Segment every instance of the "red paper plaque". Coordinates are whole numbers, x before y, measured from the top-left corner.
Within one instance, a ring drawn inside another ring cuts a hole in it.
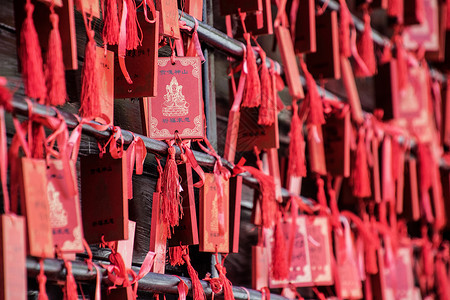
[[[417,167],[417,160],[410,157],[405,163],[404,197],[404,201],[403,216],[408,220],[412,220],[417,221],[420,217],[420,207],[418,186]]]
[[[126,240],[122,240],[117,242],[117,252],[121,254],[125,263],[126,268],[131,268],[132,264],[134,246],[135,234],[136,226],[136,222],[130,220],[128,223],[128,228],[129,238]]]
[[[257,11],[253,13],[247,13],[245,20],[245,23],[247,32],[251,33],[255,36],[265,35],[269,35],[273,34],[273,23],[271,7],[271,0],[262,0],[263,7],[262,11]],[[239,16],[236,17],[238,26],[237,27],[236,33],[234,36],[235,38],[239,38],[243,37],[244,32],[242,26]]]
[[[350,177],[350,155],[351,133],[352,130],[351,125],[351,120],[349,110],[342,116],[338,115],[339,113],[328,116],[326,120],[326,124],[323,125],[323,129],[324,147],[326,155],[326,168],[329,173],[336,176]]]
[[[258,116],[259,108],[241,108],[239,124],[238,137],[236,148],[236,152],[253,151],[255,145],[260,149],[279,148],[278,129],[278,122],[276,117],[272,126],[263,126],[258,124]]]
[[[187,162],[187,163],[178,165],[178,172],[181,178],[181,185],[182,189],[181,194],[183,200],[182,202],[183,216],[180,221],[179,226],[175,227],[172,237],[169,241],[169,246],[180,246],[180,242],[183,245],[195,245],[199,244],[199,237],[197,223],[197,218],[193,183],[192,172],[192,168],[191,164]]]
[[[21,200],[21,206],[22,212],[26,217],[28,241],[28,254],[32,256],[50,258],[54,258],[54,246],[50,219],[47,186],[46,165],[45,160],[34,159],[23,157],[21,161],[22,165],[21,169],[22,173]]]
[[[377,249],[376,252],[377,266],[379,271],[377,274],[371,275],[367,274],[367,279],[365,280],[371,280],[370,286],[371,286],[373,297],[373,299],[387,300],[386,295],[386,277],[384,276],[385,272],[384,257],[382,251],[383,249]]]
[[[157,97],[151,99],[149,109],[149,137],[155,139],[172,139],[177,131],[181,139],[202,139],[204,136],[204,113],[202,95],[201,64],[199,57],[175,57],[175,64],[171,64],[171,58],[158,58],[158,86]]]
[[[263,288],[268,286],[269,263],[268,261],[267,248],[263,246],[258,245],[256,246],[252,246],[252,288],[256,290],[260,290]]]
[[[275,29],[276,36],[278,43],[283,66],[290,95],[296,99],[304,98],[304,94],[303,87],[301,81],[297,62],[292,41],[291,35],[288,29],[278,25]]]
[[[233,14],[238,14],[240,10],[240,12],[251,12],[262,11],[263,7],[263,1],[266,1],[264,0],[248,0],[244,1],[232,0],[220,0],[220,12],[222,16]]]
[[[414,284],[413,264],[412,253],[412,249],[408,247],[401,247],[397,249],[397,254],[394,262],[395,264],[395,268],[385,268],[385,272],[384,275],[386,279],[386,284],[385,295],[386,299],[407,300],[413,299],[415,282]]]
[[[424,47],[425,51],[437,51],[439,48],[439,11],[438,0],[423,0],[423,10],[424,16],[422,24],[410,26],[405,28],[403,35],[404,46],[408,49],[416,50],[420,46]]]
[[[178,8],[176,0],[156,0],[156,9],[159,11],[160,15],[159,30],[159,34],[162,35],[177,39],[181,38],[180,37],[179,22],[178,24],[179,19]]]
[[[50,213],[50,222],[53,232],[53,240],[58,249],[64,252],[84,252],[83,239],[83,231],[78,191],[77,187],[76,170],[75,164],[71,161],[69,162],[72,170],[73,177],[68,179],[64,171],[64,166],[61,160],[52,159],[47,161],[48,198]],[[76,191],[76,195],[71,195],[69,189],[68,180],[72,180]]]
[[[74,4],[73,0],[56,0],[54,9],[56,14],[59,16],[59,25],[64,65],[66,70],[77,70],[78,68],[76,36],[74,8]],[[43,57],[45,57],[47,52],[49,34],[52,27],[49,17],[50,15],[49,5],[40,1],[32,1],[34,6],[33,17],[39,39],[40,46],[43,53]],[[19,49],[21,27],[26,16],[25,8],[26,0],[13,1],[14,7],[17,47]],[[43,2],[51,2],[53,1],[47,0]]]
[[[124,154],[122,159],[114,159],[108,154],[104,154],[103,158],[99,158],[96,154],[80,158],[81,170],[81,194],[83,223],[85,238],[89,244],[100,243],[103,234],[106,241],[115,241],[128,239],[128,210],[127,187],[127,169],[126,154]]]
[[[289,282],[295,286],[310,286],[313,284],[312,277],[312,273],[310,255],[308,249],[308,241],[307,222],[305,216],[296,216],[296,233],[294,239],[293,251],[291,264],[289,270],[289,276],[288,280],[276,280],[270,277],[270,288],[285,287]],[[285,233],[285,237],[289,238],[289,233],[291,229],[291,224],[292,220],[288,218],[286,223],[283,223],[283,229]],[[266,237],[272,246],[273,244],[273,231],[271,230]],[[271,261],[271,251],[268,251],[269,261]]]
[[[200,239],[199,250],[205,252],[212,252],[229,253],[229,188],[228,181],[222,179],[223,195],[221,200],[217,188],[216,182],[214,174],[208,174],[207,172],[204,184],[200,191],[200,199],[199,203],[200,207],[199,225],[200,233]]]
[[[299,4],[295,19],[295,34],[293,38],[294,40],[294,48],[296,53],[303,53],[316,52],[316,23],[315,4],[314,0],[308,0],[304,1],[298,1]],[[287,5],[287,10],[286,12],[289,16],[291,13],[291,5]],[[321,36],[321,39],[325,39],[325,36]],[[293,22],[292,18],[290,22]]]
[[[23,300],[27,299],[27,280],[26,257],[25,219],[21,216],[17,216],[12,214],[1,215],[0,230],[0,298],[4,300]]]
[[[157,273],[164,274],[165,270],[166,251],[167,243],[167,224],[163,223],[161,216],[160,203],[160,192],[153,192],[152,213],[150,233],[150,244],[149,251],[155,252],[155,256],[153,266],[151,272]]]
[[[308,142],[308,151],[309,153],[311,170],[316,173],[322,175],[326,175],[327,173],[324,145],[324,140],[322,132],[322,126],[316,126],[319,139],[318,141],[312,133],[311,130],[313,129],[311,128],[308,129],[309,133],[307,138]]]
[[[339,79],[341,76],[339,52],[339,40],[337,12],[335,11],[327,11],[323,14],[316,17],[315,26],[316,35],[321,38],[317,38],[317,45],[315,53],[307,54],[306,59],[310,73],[316,78],[328,78]],[[314,0],[312,3],[314,9]]]
[[[139,23],[141,27],[144,37],[142,41],[142,45],[135,50],[128,50],[125,59],[126,68],[133,83],[129,85],[121,71],[117,54],[114,57],[114,76],[115,80],[114,85],[114,98],[151,97],[156,96],[157,90],[157,71],[158,47],[159,35],[158,30],[159,14],[155,15],[156,23],[147,23],[142,13],[137,13]]]
[[[230,226],[229,230],[230,234],[230,244],[229,248],[230,252],[235,253],[239,253],[239,242],[240,230],[241,208],[242,186],[242,176],[237,176],[229,178],[229,192],[230,218]]]
[[[308,248],[311,265],[312,280],[314,284],[318,286],[325,285],[331,285],[334,283],[332,273],[331,257],[332,255],[330,228],[328,217],[318,216],[311,216],[306,218],[308,238]]]
[[[114,52],[106,50],[106,54],[104,48],[98,47],[96,49],[96,60],[98,64],[98,68],[100,87],[99,92],[100,90],[99,100],[100,98],[100,109],[101,113],[107,116],[110,121],[111,126],[114,122]]]

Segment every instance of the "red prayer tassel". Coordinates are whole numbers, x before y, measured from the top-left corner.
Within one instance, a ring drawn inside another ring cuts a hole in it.
[[[428,223],[433,223],[434,219],[431,206],[431,202],[429,194],[429,190],[432,186],[433,171],[434,165],[431,152],[429,148],[423,144],[419,142],[417,149],[417,153],[419,166],[419,170],[420,182],[419,180],[422,205],[425,217]]]
[[[82,117],[90,118],[91,117],[95,117],[100,115],[99,92],[99,81],[98,74],[96,70],[96,43],[94,39],[94,32],[91,28],[87,30],[88,41],[86,45],[85,52],[84,63],[82,71],[81,105],[79,113]]]
[[[76,283],[75,279],[72,272],[72,265],[70,261],[65,261],[64,263],[65,265],[67,274],[66,275],[66,280],[64,290],[64,300],[78,300],[77,286]]]
[[[325,124],[325,120],[323,110],[323,104],[320,96],[317,89],[316,83],[313,77],[309,71],[308,72],[307,66],[302,57],[300,58],[300,64],[306,80],[307,92],[306,101],[304,105],[308,105],[304,108],[308,109],[307,125],[315,125],[317,126]]]
[[[365,22],[364,30],[358,41],[357,46],[358,52],[361,58],[364,62],[369,72],[368,76],[373,76],[377,71],[376,61],[375,57],[374,46],[372,36],[372,31],[370,23],[370,15],[366,7],[364,10],[364,24]],[[358,63],[355,66],[355,75],[359,77],[363,77],[367,76],[364,71],[360,69]]]
[[[222,282],[223,285],[222,285],[224,297],[225,300],[234,300],[235,298],[232,290],[232,286],[230,281],[226,276],[226,271],[225,267],[221,264],[217,262],[215,266],[219,274],[219,278]],[[218,261],[217,254],[216,256],[216,261]]]
[[[258,70],[255,55],[252,48],[250,38],[250,34],[244,32],[244,37],[246,41],[247,45],[246,58],[247,71],[246,86],[243,97],[242,106],[245,107],[258,107],[261,103],[261,85],[260,80],[258,74]]]
[[[6,87],[7,81],[5,77],[1,77],[0,75],[0,105],[4,107],[5,109],[6,110],[10,112],[12,111],[12,105],[11,100],[13,95],[12,94],[10,90]]]
[[[126,45],[127,50],[132,50],[137,48],[139,44],[139,40],[136,21],[137,22],[136,10],[136,6],[134,0],[124,0],[126,1],[127,9],[126,32],[126,37],[127,47]]]
[[[45,73],[47,92],[48,96],[45,104],[54,106],[63,105],[66,101],[66,94],[65,71],[63,60],[61,40],[59,29],[59,16],[51,9],[50,20],[52,24],[52,29],[49,36],[47,58],[46,56]]]
[[[168,237],[171,238],[171,232],[173,227],[178,225],[179,220],[182,216],[181,203],[181,197],[179,193],[179,176],[177,166],[175,159],[175,149],[172,145],[168,149],[168,153],[169,153],[164,170],[162,178],[162,217],[164,221],[169,225],[168,230]]]
[[[364,129],[360,128],[359,133],[357,147],[356,151],[355,166],[352,174],[353,190],[353,194],[355,197],[362,198],[371,197],[371,187],[368,167],[367,162],[367,155],[364,140]]]
[[[44,260],[42,259],[40,259],[40,272],[38,276],[37,275],[37,279],[39,287],[39,291],[38,298],[37,300],[48,300],[48,296],[46,292],[46,283],[47,279],[44,272]]]
[[[178,246],[174,246],[176,247],[169,247],[169,261],[171,265],[172,266],[183,265],[184,263],[183,256],[182,258],[183,251],[182,247]]]
[[[282,217],[280,212],[278,212],[276,224],[274,232],[274,242],[272,250],[272,275],[275,280],[283,280],[288,278],[289,272],[289,267],[288,262],[286,242],[283,230],[281,221]]]
[[[33,122],[32,127],[32,137],[29,137],[31,143],[29,142],[30,145],[31,155],[33,158],[44,159],[45,157],[45,139],[46,139],[44,127],[41,124]]]
[[[261,105],[259,111],[258,125],[270,126],[274,123],[275,119],[275,103],[274,94],[272,88],[272,79],[266,64],[266,54],[261,48],[259,52],[261,59],[261,68],[260,72],[261,90]]]
[[[22,26],[20,37],[20,46],[19,51],[21,63],[23,80],[26,94],[31,98],[40,99],[44,99],[46,95],[46,89],[41,50],[38,37],[33,20],[34,5],[28,0],[25,6],[26,13],[26,17]]]
[[[351,15],[345,0],[339,0],[340,4],[340,10],[339,31],[340,51],[342,55],[348,58],[351,57],[350,31],[350,27],[352,19],[351,20]]]
[[[205,300],[206,298],[203,288],[203,287],[199,279],[198,274],[193,267],[191,263],[188,251],[188,249],[186,246],[186,250],[183,251],[183,258],[185,261],[187,266],[187,270],[190,278],[193,292],[193,299],[196,300]]]
[[[116,0],[105,0],[104,13],[103,26],[102,37],[103,35],[103,40],[105,44],[114,45],[118,44],[119,38],[119,32],[120,28],[117,8],[117,4]]]
[[[289,150],[289,159],[288,172],[289,176],[304,177],[306,176],[307,172],[305,161],[305,143],[302,130],[303,125],[298,115],[298,107],[295,101],[292,104],[293,110],[293,114],[291,122],[291,129],[289,135],[290,139]]]
[[[317,198],[318,202],[321,206],[321,212],[326,213],[327,207],[328,209],[327,202],[327,201],[324,189],[324,180],[317,174],[316,182],[317,188]]]

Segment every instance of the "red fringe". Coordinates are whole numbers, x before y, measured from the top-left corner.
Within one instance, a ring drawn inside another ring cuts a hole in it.
[[[6,78],[0,76],[0,105],[4,107],[7,111],[11,112],[13,108],[12,107],[12,102],[11,104],[12,96],[13,96],[11,92],[6,86],[7,81]]]
[[[88,41],[86,45],[85,52],[84,63],[82,73],[81,104],[79,114],[83,117],[89,118],[96,117],[100,115],[99,93],[99,80],[97,71],[96,60],[96,43],[94,39],[94,32],[92,29],[88,29],[87,33],[88,37]]]
[[[272,87],[272,79],[266,64],[266,53],[261,49],[259,52],[261,59],[260,82],[261,80],[261,105],[259,111],[258,125],[270,126],[274,123],[275,119],[275,102],[274,95]]]
[[[182,258],[183,252],[183,251],[182,247],[178,246],[174,246],[176,247],[169,247],[169,261],[171,265],[172,266],[183,265],[184,263],[183,256]]]
[[[367,162],[367,155],[364,140],[364,130],[360,128],[356,152],[356,155],[354,167],[352,174],[353,190],[353,194],[355,197],[362,198],[371,197],[371,189],[370,176],[368,167]]]
[[[306,79],[307,93],[306,99],[304,104],[308,110],[307,125],[315,125],[317,126],[325,124],[325,120],[323,112],[323,104],[320,96],[317,89],[316,83],[313,77],[309,71],[308,72],[307,66],[302,57],[300,60],[301,67]]]
[[[47,58],[46,56],[45,75],[47,87],[47,92],[48,96],[46,102],[47,105],[55,106],[62,105],[66,102],[66,94],[65,71],[63,60],[61,40],[59,29],[59,17],[56,13],[52,12],[50,16],[50,20],[52,24],[52,29],[49,36]]]
[[[250,34],[246,33],[244,35],[247,45],[247,50],[246,54],[247,56],[246,61],[248,74],[246,80],[246,86],[243,97],[242,107],[256,107],[260,106],[261,102],[261,85],[260,80],[258,74],[258,70],[255,55],[252,48],[250,38]]]
[[[369,76],[375,75],[377,71],[376,61],[374,49],[374,45],[372,37],[372,31],[370,21],[370,15],[368,12],[367,7],[364,11],[364,24],[365,22],[364,30],[358,41],[357,46],[358,52],[361,58],[364,62],[369,72]],[[359,77],[364,77],[367,75],[360,69],[358,64],[356,64],[355,69],[355,75]]]
[[[168,153],[169,153],[164,170],[162,178],[162,215],[163,219],[168,225],[168,237],[171,238],[171,229],[179,224],[179,220],[182,216],[181,197],[179,193],[179,176],[177,166],[175,159],[175,149],[172,145],[168,149]]]
[[[288,172],[289,176],[304,177],[307,175],[307,170],[305,162],[305,143],[303,134],[302,129],[303,125],[298,115],[298,107],[296,102],[294,101],[292,105],[293,109],[293,114],[291,122],[291,129],[289,135],[290,139],[289,150],[289,159]]]
[[[136,6],[134,0],[126,0],[127,9],[128,15],[127,13],[126,28],[126,37],[127,47],[126,45],[127,50],[132,50],[137,48],[140,42],[139,41],[138,33],[137,29],[137,25]]]
[[[19,52],[21,63],[23,80],[26,94],[31,98],[40,99],[44,99],[46,95],[46,90],[45,79],[43,69],[43,62],[38,37],[33,20],[34,5],[28,0],[25,6],[26,13],[27,15],[23,23],[20,36],[20,43]]]
[[[118,15],[117,4],[116,0],[105,0],[104,11],[103,26],[102,37],[103,35],[103,40],[105,44],[114,45],[118,44],[119,38],[119,32],[120,28]]]
[[[351,57],[350,31],[351,19],[351,15],[345,0],[339,0],[340,4],[340,9],[339,36],[341,55],[342,55],[348,58]]]
[[[67,274],[66,275],[66,280],[64,290],[64,300],[78,300],[78,295],[76,282],[72,272],[72,266],[71,262],[67,261],[64,262],[65,265]]]
[[[234,300],[235,298],[232,290],[232,286],[230,281],[226,276],[226,270],[224,266],[217,262],[215,266],[219,274],[219,278],[222,282],[223,286],[222,285],[224,297],[225,300]]]
[[[275,280],[283,280],[288,278],[289,272],[288,258],[287,251],[286,242],[281,221],[282,217],[280,212],[278,212],[276,224],[274,232],[274,242],[272,250],[272,275]]]
[[[189,255],[187,251],[183,251],[183,259],[184,259],[186,263],[189,276],[191,278],[191,282],[193,293],[193,299],[196,300],[205,300],[206,298],[203,288],[203,287],[199,279],[198,274],[193,267],[190,261],[190,259]]]

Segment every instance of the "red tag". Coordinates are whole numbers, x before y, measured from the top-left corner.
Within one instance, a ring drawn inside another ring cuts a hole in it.
[[[269,174],[273,177],[275,185],[275,194],[276,200],[280,203],[282,203],[282,199],[281,182],[279,166],[278,151],[276,148],[269,148],[271,149],[267,149],[267,156],[269,168]]]
[[[312,127],[308,129],[309,133],[307,138],[309,147],[308,148],[309,153],[311,170],[316,173],[322,175],[326,175],[327,173],[326,163],[325,159],[324,142],[322,131],[322,126],[314,126],[317,130],[317,135],[311,133]]]
[[[240,10],[241,13],[247,12],[251,12],[262,11],[263,7],[263,1],[266,1],[264,0],[249,0],[245,1],[231,0],[220,0],[220,12],[222,16],[233,14],[238,14]]]
[[[307,0],[305,1],[297,1],[298,4],[297,8],[287,5],[287,12],[291,19],[291,23],[294,23],[295,18],[295,23],[294,48],[296,53],[303,53],[316,52],[317,49],[316,44],[316,21],[315,4],[314,0]],[[321,36],[321,40],[325,38],[325,36]],[[309,67],[309,61],[308,64]]]
[[[127,182],[127,168],[126,157],[125,153],[121,159],[113,159],[108,153],[99,158],[96,154],[80,158],[81,168],[81,194],[83,223],[85,238],[88,243],[101,243],[101,238],[104,234],[105,241],[111,241],[124,240],[128,239],[128,215]],[[110,209],[102,209],[107,207]]]
[[[133,256],[134,242],[135,236],[136,222],[130,220],[128,223],[128,232],[129,238],[126,240],[122,240],[117,242],[117,252],[120,253],[125,263],[126,268],[131,269]]]
[[[263,246],[252,246],[252,288],[256,290],[260,290],[263,288],[268,286],[269,263],[268,261],[267,248]]]
[[[430,51],[437,51],[439,48],[439,11],[438,0],[420,0],[423,2],[423,6],[422,11],[419,11],[419,13],[423,13],[424,18],[422,24],[415,25],[406,27],[403,34],[403,39],[405,47],[409,49],[416,49],[420,46],[424,47],[425,50]]]
[[[236,148],[236,152],[253,151],[255,145],[260,149],[279,148],[278,129],[278,122],[276,117],[274,124],[270,126],[258,125],[258,118],[259,108],[241,108],[240,113],[240,119],[238,123],[238,138]]]
[[[76,0],[75,3],[77,7],[78,10],[82,10],[81,9],[87,14],[91,16],[99,19],[100,17],[100,13],[99,2],[95,0]]]
[[[303,87],[300,80],[300,76],[298,66],[295,55],[292,40],[290,33],[288,29],[278,25],[275,29],[276,36],[278,43],[283,66],[290,95],[296,99],[304,98]]]
[[[210,252],[229,253],[229,190],[228,181],[225,181],[222,177],[223,197],[221,198],[217,189],[215,174],[206,173],[205,181],[203,186],[200,190],[200,199],[199,203],[200,207],[199,225],[200,233],[200,239],[199,250],[205,252]]]
[[[346,57],[340,55],[340,62],[342,77],[345,88],[347,95],[348,101],[350,105],[352,116],[352,118],[356,123],[361,124],[364,122],[364,118],[360,100],[358,92],[356,85],[354,76],[350,62]]]
[[[23,213],[26,217],[28,241],[28,254],[32,256],[50,258],[54,258],[54,246],[51,225],[50,225],[49,202],[48,204],[46,165],[45,160],[26,158],[24,157],[21,159],[22,167],[21,208]]]
[[[298,216],[295,218],[296,222],[296,227],[293,250],[289,272],[289,279],[281,281],[270,278],[270,287],[272,288],[283,287],[290,283],[295,286],[308,286],[312,285],[312,273],[310,257],[308,249],[308,243],[307,222],[305,216]],[[288,237],[291,229],[291,219],[287,219],[283,225],[286,237]],[[269,232],[271,233],[267,237],[273,246],[273,232]],[[270,257],[271,253],[268,251]]]
[[[179,23],[178,22],[179,18],[177,2],[176,0],[156,0],[156,9],[159,11],[160,15],[159,30],[159,34],[162,35],[177,39],[181,38],[180,37]]]
[[[0,230],[0,286],[0,298],[6,300],[23,300],[27,299],[27,277],[26,260],[25,227],[25,220],[22,216],[18,216],[11,214],[1,215]]]
[[[200,21],[202,21],[203,11],[203,0],[186,0],[184,4],[185,10],[188,14],[192,16],[196,19]]]
[[[332,113],[326,118],[326,122],[323,126],[323,130],[324,146],[326,154],[326,168],[329,173],[335,176],[350,177],[350,155],[351,133],[351,120],[349,111],[346,111],[343,116],[338,113]]]
[[[312,278],[313,283],[318,286],[325,285],[332,285],[334,281],[333,282],[331,259],[332,254],[330,228],[328,217],[322,216],[311,216],[306,218],[308,239],[308,250],[310,258]]]
[[[179,226],[175,227],[172,237],[169,241],[169,246],[174,247],[172,246],[189,245],[195,245],[199,244],[199,237],[197,223],[197,218],[192,174],[192,167],[190,163],[186,162],[186,163],[178,165],[178,172],[181,178],[181,185],[182,189],[181,193],[182,199],[183,216],[180,220]]]
[[[112,125],[114,122],[114,52],[106,50],[106,53],[104,48],[96,47],[96,61],[98,64],[98,68],[100,88],[100,93],[99,97],[100,101],[100,112],[108,117],[110,122],[109,125]]]
[[[74,177],[68,179],[64,171],[64,166],[62,160],[51,159],[47,161],[48,197],[50,212],[50,223],[53,230],[53,240],[58,249],[64,252],[84,252],[83,239],[83,229],[81,217],[79,197],[77,187],[75,195],[71,195],[70,190],[77,186],[76,175],[76,167],[72,161],[69,162]]]
[[[241,208],[242,186],[242,176],[237,176],[229,178],[229,193],[230,215],[229,213],[230,221],[230,225],[229,229],[230,237],[230,243],[229,248],[230,252],[235,253],[239,253],[239,244],[240,228]]]
[[[412,220],[416,221],[420,219],[420,214],[419,193],[418,188],[417,165],[417,161],[413,158],[409,158],[405,164],[405,174],[404,197],[404,207],[403,211],[404,215],[408,220]]]
[[[326,78],[339,79],[341,76],[339,52],[339,32],[337,16],[337,11],[327,11],[321,15],[316,17],[314,30],[315,30],[318,37],[320,37],[317,41],[317,50],[313,53],[307,55],[306,58],[308,65],[308,69],[314,78]],[[314,0],[312,6],[314,10]]]
[[[157,273],[164,274],[165,270],[166,255],[167,237],[167,224],[162,222],[160,206],[160,192],[153,192],[152,211],[152,215],[150,233],[150,246],[149,251],[155,252],[155,256],[153,266],[151,272]]]
[[[262,0],[262,10],[251,13],[247,13],[245,20],[245,25],[247,32],[252,33],[253,36],[268,35],[273,34],[273,24],[271,6],[270,0]],[[244,32],[242,27],[242,23],[239,18],[237,22],[238,26],[237,27],[236,34],[233,36],[236,38],[242,38]]]
[[[413,299],[415,282],[413,271],[412,249],[408,247],[401,247],[397,249],[395,263],[395,268],[385,268],[386,287],[385,294],[386,299],[393,299],[406,300]]]
[[[58,24],[61,40],[64,65],[67,70],[74,70],[78,69],[76,34],[75,24],[74,5],[73,0],[56,0],[54,10],[59,17],[59,24]],[[33,14],[33,18],[39,38],[40,47],[44,55],[47,53],[48,41],[49,33],[52,27],[49,17],[50,13],[48,4],[38,1],[33,1],[34,9]],[[15,24],[17,40],[17,45],[19,48],[21,28],[26,15],[24,8],[27,1],[21,0],[19,1],[14,1]],[[44,2],[53,3],[50,0]]]
[[[177,131],[181,139],[202,139],[204,136],[204,113],[202,95],[201,65],[199,57],[178,57],[174,58],[175,64],[171,64],[171,58],[158,58],[158,86],[157,97],[152,99],[149,108],[149,136],[154,139],[172,139]]]
[[[154,17],[157,21],[153,23],[146,22],[144,15],[141,13],[137,13],[138,20],[142,30],[144,37],[142,41],[142,45],[135,50],[128,51],[125,60],[127,70],[133,83],[129,84],[126,80],[123,74],[119,72],[120,68],[118,56],[114,55],[114,70],[117,70],[114,74],[115,79],[114,88],[114,98],[126,98],[151,97],[156,96],[157,90],[157,69],[158,47],[159,35],[158,30],[158,14]]]

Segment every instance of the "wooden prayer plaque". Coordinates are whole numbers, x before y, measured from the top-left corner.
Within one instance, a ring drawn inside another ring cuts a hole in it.
[[[162,35],[173,38],[178,39],[180,38],[180,33],[178,20],[179,20],[178,8],[177,4],[177,0],[155,0],[156,8],[160,14],[159,31],[160,35]],[[142,24],[142,22],[139,23]]]
[[[117,54],[114,57],[114,76],[115,80],[114,85],[114,98],[125,98],[154,97],[157,93],[157,71],[159,32],[158,30],[159,14],[155,15],[156,23],[150,23],[146,22],[143,13],[137,13],[138,20],[144,36],[142,43],[136,50],[128,50],[125,58],[125,62],[127,70],[133,83],[129,85],[121,71]]]
[[[335,176],[350,177],[350,149],[352,128],[351,127],[351,120],[349,110],[343,116],[339,116],[339,112],[330,114],[326,119],[326,123],[323,126],[324,149],[326,154],[325,158],[326,160],[326,168],[329,173]]]
[[[268,249],[261,245],[252,246],[252,289],[259,290],[263,288],[268,286],[269,263],[268,260]]]
[[[204,114],[202,91],[201,64],[199,57],[175,57],[175,64],[171,64],[171,57],[158,58],[158,85],[157,96],[151,99],[148,113],[149,117],[149,137],[155,139],[163,140],[168,139],[173,139],[176,131],[181,139],[202,139],[205,133]]]
[[[341,291],[341,295],[343,299],[363,299],[362,286],[361,281],[357,264],[356,257],[351,256],[349,257],[347,253],[348,249],[347,250],[346,244],[345,235],[340,236],[336,233],[335,236],[336,265],[339,278],[339,284]],[[351,251],[355,254],[355,252],[353,240],[350,236],[351,247]]]
[[[110,122],[109,125],[112,125],[114,122],[114,52],[106,50],[106,56],[105,53],[105,49],[97,46],[96,51],[96,61],[98,65],[98,70],[100,86],[100,93],[99,97],[100,101],[100,112],[108,117]]]
[[[333,278],[332,265],[331,261],[332,259],[331,237],[330,233],[331,231],[328,219],[326,216],[310,216],[306,218],[308,238],[308,249],[311,265],[312,280],[314,284],[318,286],[327,285],[332,285],[334,282]]]
[[[310,73],[316,78],[323,78],[340,79],[341,76],[339,52],[339,33],[337,13],[336,11],[327,11],[320,16],[316,16],[315,25],[316,36],[321,37],[317,39],[317,47],[314,53],[307,54],[306,59]],[[314,0],[312,4],[314,9]]]
[[[245,20],[246,30],[254,36],[269,35],[273,34],[273,23],[271,7],[271,0],[262,0],[263,7],[262,11],[257,11],[253,13],[247,13]],[[235,38],[239,38],[243,37],[243,33],[244,33],[240,19],[239,20],[237,16],[238,21],[237,22],[237,28],[236,33],[234,36]]]
[[[393,268],[385,268],[385,275],[384,273],[386,284],[385,295],[386,299],[391,299],[406,300],[413,299],[414,290],[415,282],[413,271],[413,264],[412,249],[408,247],[399,247],[396,252],[396,256],[394,261],[395,267]]]
[[[127,187],[127,169],[126,154],[120,159],[114,159],[108,154],[104,154],[102,159],[96,155],[92,155],[81,157],[80,161],[81,167],[81,192],[83,224],[85,237],[88,243],[92,244],[101,242],[101,238],[104,234],[105,241],[128,240],[128,210]]]
[[[242,176],[236,176],[229,179],[229,196],[230,203],[229,201],[230,209],[230,226],[229,230],[230,234],[230,244],[229,248],[230,252],[235,253],[239,253],[239,242],[240,230],[241,208],[242,186]]]
[[[126,240],[122,240],[117,242],[117,252],[120,253],[124,261],[126,268],[131,268],[132,264],[134,245],[135,236],[136,222],[130,220],[128,223],[128,228],[129,238]]]
[[[65,167],[62,160],[54,159],[47,160],[48,199],[50,212],[50,222],[53,232],[53,240],[58,249],[64,252],[74,252],[79,253],[84,252],[83,239],[83,229],[80,208],[80,204],[78,192],[78,186],[76,172],[76,167],[73,161],[69,161],[72,177],[67,179],[68,174],[64,170]],[[75,194],[71,194],[70,188],[75,188]],[[72,181],[72,187],[68,186]]]
[[[425,51],[425,58],[432,61],[437,62],[441,62],[445,60],[446,48],[446,24],[449,17],[447,14],[447,7],[448,5],[446,1],[439,1],[438,4],[439,15],[438,26],[438,49],[435,51]]]
[[[153,192],[152,213],[150,233],[150,245],[149,250],[155,252],[155,256],[153,266],[151,272],[163,274],[165,273],[166,250],[167,244],[167,224],[163,223],[161,216],[160,203],[160,192]]]
[[[316,24],[315,1],[313,0],[303,0],[299,2],[298,9],[296,15],[295,29],[294,42],[294,49],[296,53],[312,53],[316,52],[317,48],[316,43]],[[329,36],[321,36],[320,40],[329,38]],[[290,13],[288,10],[287,12],[289,15]]]
[[[304,98],[304,94],[303,87],[301,81],[297,62],[292,41],[291,35],[288,29],[281,26],[277,26],[275,30],[283,66],[290,95],[295,99]]]
[[[44,160],[22,157],[21,162],[22,181],[21,190],[21,206],[22,214],[26,217],[28,241],[28,254],[32,256],[50,258],[54,258],[54,246],[50,218],[48,197],[47,188],[48,183],[46,173],[47,168]]]
[[[308,151],[310,159],[310,166],[312,171],[320,175],[326,175],[327,173],[324,145],[324,140],[322,132],[322,126],[316,126],[317,130],[317,133],[319,140],[316,139],[310,130],[314,130],[311,127],[307,130],[309,131],[307,139],[308,141]]]
[[[411,157],[406,160],[405,167],[404,202],[403,216],[408,220],[418,221],[420,218],[420,211],[419,192],[418,188],[417,165],[417,160]]]
[[[197,19],[197,20],[202,21],[203,11],[203,0],[186,0],[184,6],[185,4],[185,11],[190,15]]]
[[[266,1],[264,0],[248,0],[244,1],[232,0],[220,0],[220,12],[222,16],[224,16],[232,14],[238,14],[240,10],[240,12],[251,12],[262,11],[263,9],[263,1]]]
[[[86,14],[99,19],[100,17],[100,12],[99,1],[97,0],[79,0],[75,1],[76,6],[77,5],[79,11],[82,8],[78,6],[81,5],[83,10]]]
[[[439,48],[439,11],[438,0],[423,0],[423,14],[424,16],[422,24],[406,27],[403,33],[403,42],[406,49],[416,50],[419,46],[423,46],[426,51],[437,51]]]
[[[205,181],[203,187],[200,188],[200,218],[199,223],[200,239],[199,250],[205,252],[210,252],[229,253],[229,188],[228,181],[222,179],[223,193],[223,197],[221,198],[217,189],[216,180],[214,174],[206,173]]]
[[[199,244],[199,236],[197,224],[197,218],[192,174],[192,167],[190,163],[186,162],[186,163],[178,165],[178,172],[181,178],[181,185],[182,189],[181,193],[182,199],[183,218],[179,222],[179,226],[175,227],[172,237],[169,241],[169,246],[174,247],[172,246],[189,245],[194,245]]]
[[[0,229],[0,299],[7,300],[23,300],[27,299],[27,282],[26,253],[25,220],[24,217],[11,214],[1,214]]]

